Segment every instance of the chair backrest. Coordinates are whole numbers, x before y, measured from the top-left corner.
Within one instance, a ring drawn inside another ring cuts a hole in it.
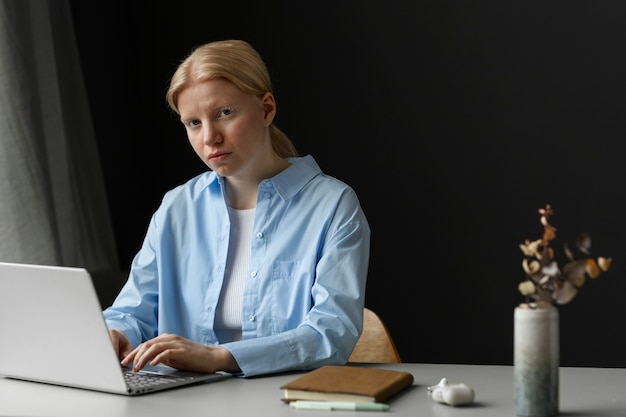
[[[402,363],[401,358],[391,335],[383,321],[378,315],[366,307],[364,310],[363,331],[349,359],[349,362],[372,363]]]

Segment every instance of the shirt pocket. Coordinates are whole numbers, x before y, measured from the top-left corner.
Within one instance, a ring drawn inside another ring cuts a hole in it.
[[[292,260],[290,261],[275,261],[273,268],[273,280],[290,280],[294,279],[298,269],[300,262],[298,261]]]
[[[303,321],[311,305],[311,283],[302,274],[301,267],[303,262],[296,260],[288,261],[275,261],[273,265],[270,296],[265,300],[271,304],[272,326],[275,332],[279,332],[295,328]]]

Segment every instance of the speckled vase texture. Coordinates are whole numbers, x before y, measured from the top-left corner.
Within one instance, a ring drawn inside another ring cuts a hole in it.
[[[554,307],[547,309],[527,309],[516,307],[514,313],[514,399],[516,415],[522,417],[551,417],[559,414],[559,366],[560,362],[559,349],[559,317],[558,310]]]

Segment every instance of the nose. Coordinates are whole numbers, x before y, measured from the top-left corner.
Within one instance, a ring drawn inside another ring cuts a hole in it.
[[[221,134],[214,124],[208,123],[203,123],[202,135],[203,143],[207,146],[213,146],[222,142],[222,138]]]

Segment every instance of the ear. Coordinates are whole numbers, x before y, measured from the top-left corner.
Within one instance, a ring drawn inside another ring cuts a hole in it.
[[[263,107],[264,111],[264,118],[266,127],[271,125],[276,114],[276,105],[274,97],[271,92],[266,92],[261,98],[261,103]]]

